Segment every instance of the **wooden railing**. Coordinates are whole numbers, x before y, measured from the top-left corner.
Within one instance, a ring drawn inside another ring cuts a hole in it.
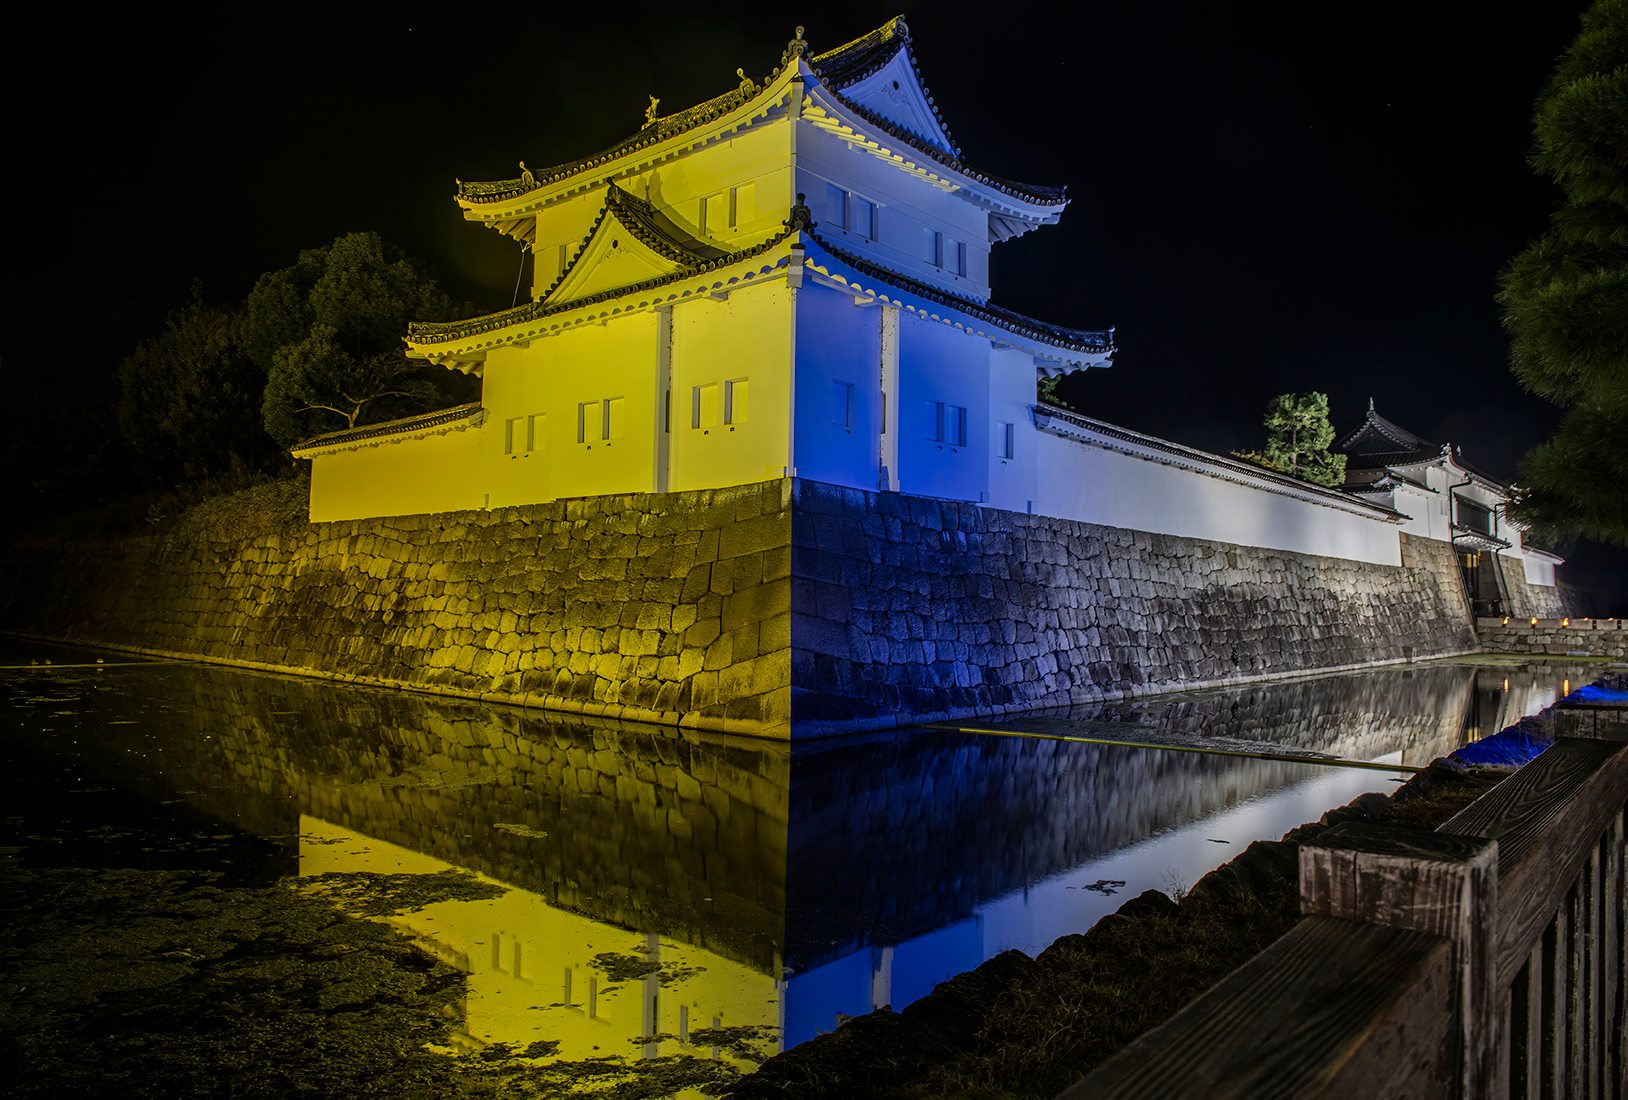
[[[1151,1031],[1062,1094],[1065,1099],[1195,1097],[1624,1097],[1627,1049],[1624,963],[1625,803],[1628,799],[1628,711],[1620,705],[1561,709],[1557,744],[1434,832],[1350,823],[1334,827],[1300,849],[1302,923],[1168,1022]]]

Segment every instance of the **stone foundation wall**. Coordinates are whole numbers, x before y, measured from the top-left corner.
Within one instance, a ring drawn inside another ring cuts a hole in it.
[[[1404,538],[1401,568],[1111,528],[949,502],[785,479],[723,490],[594,498],[506,509],[243,529],[191,520],[161,534],[62,543],[13,555],[0,566],[0,626],[32,634],[596,715],[782,738],[864,729],[1018,710],[1472,650],[1476,641],[1447,544]]]
[[[1628,657],[1628,620],[1539,618],[1535,624],[1528,618],[1511,617],[1506,624],[1502,618],[1478,618],[1475,623],[1481,649],[1491,652],[1561,655],[1583,655],[1599,657]]]
[[[598,715],[780,737],[788,736],[790,665],[790,483],[778,480],[757,485],[673,494],[611,496],[504,509],[312,524],[238,533],[186,521],[167,533],[105,541],[78,541],[14,553],[4,566],[0,621],[6,628],[65,640],[208,658]]]
[[[1507,559],[1503,564],[1503,577],[1511,616],[1525,618],[1533,617],[1558,619],[1571,613],[1564,591],[1557,585],[1533,585],[1527,581],[1522,562]]]
[[[1444,542],[1403,537],[1403,565],[1394,567],[1141,532],[895,494],[878,494],[797,480],[793,492],[793,705],[800,729],[846,729],[892,725],[901,714],[920,720],[985,715],[1155,691],[1468,651],[1477,644],[1451,550]]]

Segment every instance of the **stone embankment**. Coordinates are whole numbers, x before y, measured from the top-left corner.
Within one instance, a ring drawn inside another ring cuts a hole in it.
[[[784,737],[790,717],[790,485],[779,480],[756,485],[675,494],[610,496],[494,510],[233,530],[202,522],[184,522],[163,533],[14,550],[5,564],[0,626],[68,641],[111,645],[604,716]]]
[[[1611,619],[1529,618],[1479,618],[1474,622],[1481,649],[1491,652],[1527,654],[1609,657],[1628,657],[1628,620]]]
[[[1198,685],[1216,685],[1475,650],[1475,639],[1451,548],[1444,542],[1403,537],[1402,566],[1396,567],[1107,527],[985,508],[975,504],[866,492],[798,480],[793,493],[794,704],[799,724],[845,727],[892,724],[900,714],[933,719],[1006,712]]]
[[[33,635],[611,717],[782,738],[907,725],[1471,651],[1476,643],[1448,544],[1404,538],[1399,568],[1112,528],[919,497],[861,492],[800,479],[725,489],[600,497],[504,509],[312,524],[224,525],[188,517],[163,532],[12,547],[0,568],[0,627]]]

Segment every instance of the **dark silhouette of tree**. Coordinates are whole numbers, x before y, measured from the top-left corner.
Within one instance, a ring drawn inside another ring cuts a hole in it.
[[[422,267],[371,232],[345,234],[326,247],[301,252],[294,266],[262,275],[248,297],[245,339],[250,356],[267,372],[262,413],[265,430],[284,448],[315,434],[403,416],[426,408],[469,399],[467,378],[405,358],[402,340],[410,320],[447,320],[470,312],[454,303]]]
[[[1567,410],[1555,435],[1524,458],[1511,516],[1549,540],[1578,535],[1628,546],[1628,269],[1628,0],[1600,0],[1583,15],[1581,34],[1563,56],[1535,106],[1533,166],[1559,186],[1562,197],[1548,232],[1515,258],[1502,275],[1499,300],[1511,342],[1512,369],[1525,388]]]
[[[1263,419],[1269,437],[1263,452],[1235,452],[1236,456],[1259,465],[1323,486],[1337,486],[1345,480],[1346,456],[1332,453],[1329,449],[1335,438],[1335,431],[1330,420],[1327,396],[1319,391],[1302,395],[1284,394],[1273,397]]]
[[[261,424],[260,409],[266,376],[250,357],[244,342],[243,312],[210,306],[203,301],[200,288],[195,285],[191,302],[170,314],[161,333],[140,345],[118,368],[119,399],[116,412],[120,432],[141,461],[148,481],[195,481],[264,468],[275,451]]]

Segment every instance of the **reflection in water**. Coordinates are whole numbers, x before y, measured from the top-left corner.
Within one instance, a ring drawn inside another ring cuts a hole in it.
[[[467,1050],[506,1048],[570,1059],[651,1059],[679,1052],[745,1066],[877,1005],[901,1008],[943,979],[1011,946],[1035,953],[1059,935],[1083,930],[1142,889],[1184,887],[1258,838],[1272,838],[1366,791],[1392,789],[1400,774],[1333,763],[922,730],[795,747],[553,716],[213,668],[173,665],[74,668],[0,672],[4,722],[86,785],[116,787],[159,805],[179,800],[271,843],[279,871],[350,911],[377,915],[468,976],[457,1040]],[[1144,742],[1152,733],[1193,746],[1261,744],[1399,766],[1420,764],[1554,699],[1561,669],[1434,666],[1127,702],[1034,719],[1024,727]],[[443,882],[453,875],[484,888],[369,909],[359,883]]]
[[[434,900],[384,918],[427,952],[468,976],[463,1012],[453,1037],[465,1052],[505,1044],[519,1051],[546,1046],[549,1054],[575,1061],[615,1054],[649,1059],[678,1051],[724,1059],[747,1071],[779,1048],[779,996],[774,978],[703,948],[652,933],[642,935],[548,904],[535,892],[486,880],[498,896]],[[441,876],[461,870],[450,863],[306,815],[300,819],[300,874],[308,887],[359,876]],[[714,1037],[725,1028],[748,1041],[721,1046]]]

